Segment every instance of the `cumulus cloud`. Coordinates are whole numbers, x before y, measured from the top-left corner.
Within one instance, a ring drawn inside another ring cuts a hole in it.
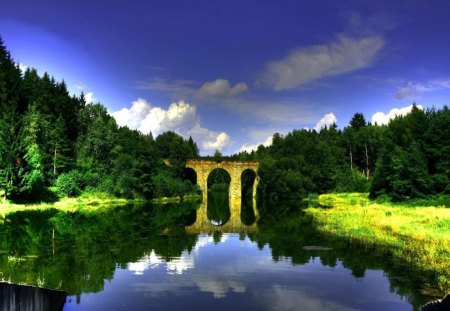
[[[248,91],[248,85],[244,82],[236,83],[233,87],[228,80],[224,79],[216,79],[215,81],[207,82],[202,85],[198,91],[196,96],[200,98],[225,98],[234,97],[247,91]]]
[[[246,144],[242,145],[238,151],[239,152],[245,152],[250,153],[255,150],[261,145],[266,146],[266,147],[272,145],[273,135],[272,135],[268,137],[263,141],[253,144]]]
[[[122,109],[116,112],[112,113],[112,114],[116,121],[119,126],[127,126],[132,129],[139,129],[143,120],[149,113],[151,108],[145,99],[139,98],[133,102],[130,109],[126,108],[122,108]]]
[[[140,98],[133,102],[130,108],[124,108],[111,114],[116,120],[119,126],[127,126],[145,133],[151,133],[156,136],[166,131],[173,131],[186,138],[190,136],[198,143],[201,150],[207,152],[217,150],[221,150],[227,147],[231,144],[231,140],[229,136],[226,132],[218,132],[210,130],[201,126],[201,122],[194,105],[181,101],[177,103],[172,103],[167,110],[160,107],[154,107],[144,99]]]
[[[337,123],[337,119],[335,115],[332,113],[327,113],[329,114],[325,114],[318,122],[314,128],[318,133],[322,128],[328,127],[334,124],[335,123]]]
[[[444,78],[431,80],[425,82],[415,83],[409,81],[405,86],[398,88],[395,94],[395,98],[398,100],[409,99],[415,99],[419,98],[422,93],[445,89],[450,89],[450,78]]]
[[[406,115],[412,110],[413,106],[414,105],[411,105],[406,107],[400,108],[394,108],[390,110],[387,114],[380,112],[375,113],[372,117],[372,123],[374,124],[383,125],[388,124],[390,120],[395,118],[397,116],[402,116]],[[415,105],[420,109],[423,110],[423,106],[419,105]]]
[[[384,45],[384,39],[380,36],[369,36],[357,39],[342,35],[338,37],[337,41],[326,44],[307,47],[300,47],[290,52],[284,59],[273,61],[267,65],[260,82],[269,86],[278,91],[293,88],[310,83],[325,77],[341,74],[368,67],[372,64]]]

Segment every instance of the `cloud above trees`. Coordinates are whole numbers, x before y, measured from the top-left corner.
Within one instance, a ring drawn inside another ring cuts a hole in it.
[[[328,127],[332,125],[337,123],[337,119],[335,115],[332,113],[327,113],[320,119],[314,128],[318,133],[322,128]]]
[[[399,108],[394,108],[392,109],[387,113],[386,114],[382,112],[377,112],[373,115],[371,120],[372,124],[384,125],[388,124],[390,120],[395,118],[397,116],[403,116],[408,114],[412,110],[413,106],[414,105],[410,105],[410,106]],[[415,105],[420,109],[423,110],[423,106],[419,105]]]
[[[167,131],[173,131],[186,138],[190,136],[198,143],[201,151],[208,152],[216,150],[221,150],[227,147],[231,144],[231,140],[229,136],[226,132],[216,132],[201,126],[200,118],[197,113],[196,107],[183,101],[173,103],[166,109],[159,107],[154,107],[144,99],[140,98],[133,102],[130,108],[124,108],[111,114],[116,120],[119,126],[128,126],[129,128],[138,130],[145,134],[151,133],[155,136]]]

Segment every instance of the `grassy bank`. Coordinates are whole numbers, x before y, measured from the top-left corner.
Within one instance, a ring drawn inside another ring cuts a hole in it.
[[[0,214],[4,215],[10,213],[27,210],[35,210],[56,209],[69,212],[84,209],[88,209],[94,211],[99,208],[103,208],[106,206],[114,206],[132,204],[143,204],[145,203],[156,204],[177,203],[183,201],[199,200],[199,195],[187,195],[183,197],[157,198],[151,200],[139,199],[132,199],[118,198],[102,193],[97,193],[95,194],[83,195],[77,198],[62,198],[55,202],[27,203],[15,203],[10,201],[0,200]]]
[[[450,209],[443,205],[429,206],[426,201],[422,201],[422,206],[419,204],[375,202],[369,200],[367,194],[356,194],[333,194],[321,195],[318,199],[319,207],[310,207],[305,211],[312,216],[320,231],[360,243],[383,247],[390,251],[396,260],[405,262],[413,268],[420,271],[433,273],[441,291],[450,292]]]

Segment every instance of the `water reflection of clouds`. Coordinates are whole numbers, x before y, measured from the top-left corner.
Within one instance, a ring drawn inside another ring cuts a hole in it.
[[[200,249],[214,243],[214,240],[212,236],[208,236],[199,236],[196,244],[193,250],[189,254],[187,251],[183,251],[180,257],[172,259],[171,261],[165,261],[152,250],[150,254],[144,256],[137,261],[138,262],[128,263],[128,270],[132,271],[136,275],[142,275],[146,270],[160,267],[162,265],[166,265],[167,273],[172,274],[182,274],[186,272],[186,271],[195,267],[195,258],[198,257],[198,253]],[[228,238],[228,235],[223,235],[220,240],[221,243],[225,242]]]
[[[301,288],[291,289],[278,285],[274,285],[271,291],[265,295],[265,298],[273,310],[291,310],[314,311],[355,311],[359,310],[338,303],[334,301],[324,299],[323,298],[308,292],[312,292],[306,288]]]
[[[165,264],[167,274],[177,276],[175,283],[173,278],[159,279],[158,283],[134,282],[133,289],[138,292],[145,292],[152,296],[159,296],[164,293],[182,293],[182,287],[195,285],[201,292],[212,293],[214,298],[224,298],[231,291],[237,293],[244,293],[246,290],[246,284],[238,280],[238,276],[237,271],[245,271],[252,266],[245,262],[241,262],[242,265],[230,267],[228,264],[220,264],[216,262],[208,263],[205,266],[215,265],[207,269],[214,273],[196,273],[194,268],[200,256],[201,249],[214,245],[214,238],[209,235],[200,235],[195,246],[191,252],[184,251],[181,256],[168,262],[165,261],[152,250],[150,254],[133,263],[128,263],[128,270],[133,272],[136,275],[143,275],[146,270],[164,267]],[[186,271],[194,269],[191,278],[184,277],[180,278]],[[220,243],[225,243],[229,237],[227,234],[220,237]],[[244,241],[239,241],[239,245],[246,244]]]
[[[128,263],[128,270],[132,271],[136,275],[142,275],[146,270],[151,269],[157,268],[159,265],[163,263],[163,261],[160,257],[156,255],[154,251],[152,250],[150,254],[145,256],[141,258],[136,262],[130,263]]]
[[[222,298],[226,297],[227,293],[231,290],[236,293],[244,293],[246,290],[246,284],[229,277],[223,276],[208,277],[204,276],[203,277],[194,277],[193,279],[200,291],[205,292],[209,292],[213,294],[214,298]]]

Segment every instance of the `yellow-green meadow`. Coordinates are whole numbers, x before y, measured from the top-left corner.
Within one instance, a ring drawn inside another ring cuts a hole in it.
[[[329,208],[310,207],[305,211],[313,217],[318,230],[360,243],[379,246],[388,249],[396,259],[404,261],[412,267],[421,271],[434,273],[439,287],[444,292],[450,290],[450,209],[443,206],[411,206],[407,204],[379,203],[370,201],[367,194],[353,193],[347,194],[326,194],[319,196],[318,203]]]

